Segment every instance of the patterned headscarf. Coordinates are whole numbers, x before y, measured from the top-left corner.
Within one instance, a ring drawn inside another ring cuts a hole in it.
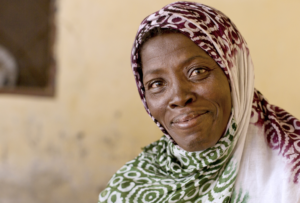
[[[107,187],[99,196],[99,202],[202,202],[250,202],[300,202],[299,178],[300,174],[300,121],[278,107],[269,104],[259,92],[254,89],[254,70],[249,50],[245,41],[235,26],[227,16],[217,10],[199,3],[185,2],[176,2],[166,6],[144,19],[139,28],[132,50],[132,67],[139,93],[146,110],[165,135],[159,140],[147,146],[139,156],[122,167],[112,178]],[[180,148],[159,122],[152,116],[146,102],[142,80],[140,73],[141,68],[139,51],[144,34],[157,27],[175,29],[186,36],[213,58],[224,72],[230,83],[233,108],[226,132],[221,138],[216,145],[201,152],[188,152]]]

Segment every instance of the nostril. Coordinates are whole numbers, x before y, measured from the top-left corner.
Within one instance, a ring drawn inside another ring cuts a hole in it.
[[[186,101],[185,106],[193,102],[193,98],[190,98]]]
[[[179,97],[173,98],[173,100],[169,103],[171,104],[169,104],[172,109],[178,107],[184,107],[192,103],[193,103],[194,99],[195,101],[194,97],[190,96],[192,97],[186,98],[177,98]]]
[[[177,107],[177,105],[176,104],[172,104],[170,105],[171,109],[173,109]]]

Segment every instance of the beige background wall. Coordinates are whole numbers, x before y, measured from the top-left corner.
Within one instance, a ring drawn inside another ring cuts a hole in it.
[[[113,173],[127,161],[133,158],[140,152],[140,148],[160,137],[161,133],[147,116],[139,99],[130,67],[130,53],[133,40],[139,24],[145,16],[171,2],[167,0],[117,0],[113,1],[95,0],[57,0],[57,31],[56,52],[58,68],[56,94],[55,98],[45,98],[30,96],[0,95],[0,199],[0,203],[70,203],[88,203],[97,202],[98,193],[103,189]],[[222,11],[232,19],[248,42],[255,66],[256,76],[256,86],[271,102],[284,108],[300,119],[300,68],[299,64],[300,54],[300,30],[299,15],[300,2],[295,0],[203,0],[201,2],[212,6]]]

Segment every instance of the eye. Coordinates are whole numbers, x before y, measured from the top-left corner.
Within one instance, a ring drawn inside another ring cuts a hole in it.
[[[149,87],[150,88],[156,88],[161,86],[164,84],[160,81],[156,81],[152,83],[151,83]]]
[[[199,69],[195,69],[191,72],[191,76],[194,76],[208,72],[207,71],[207,70],[203,68],[197,68]]]
[[[153,81],[149,83],[148,82],[147,88],[148,90],[152,89],[153,90],[157,90],[164,86],[164,82],[162,81],[155,80]]]

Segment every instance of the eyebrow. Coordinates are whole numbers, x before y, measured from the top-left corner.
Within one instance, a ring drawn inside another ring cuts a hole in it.
[[[155,69],[153,70],[149,70],[144,73],[143,72],[143,76],[150,74],[158,74],[163,71],[160,69]]]
[[[188,63],[192,61],[196,58],[201,58],[207,60],[207,57],[205,57],[201,55],[197,55],[195,56],[194,56],[182,62],[181,65],[187,64]]]

